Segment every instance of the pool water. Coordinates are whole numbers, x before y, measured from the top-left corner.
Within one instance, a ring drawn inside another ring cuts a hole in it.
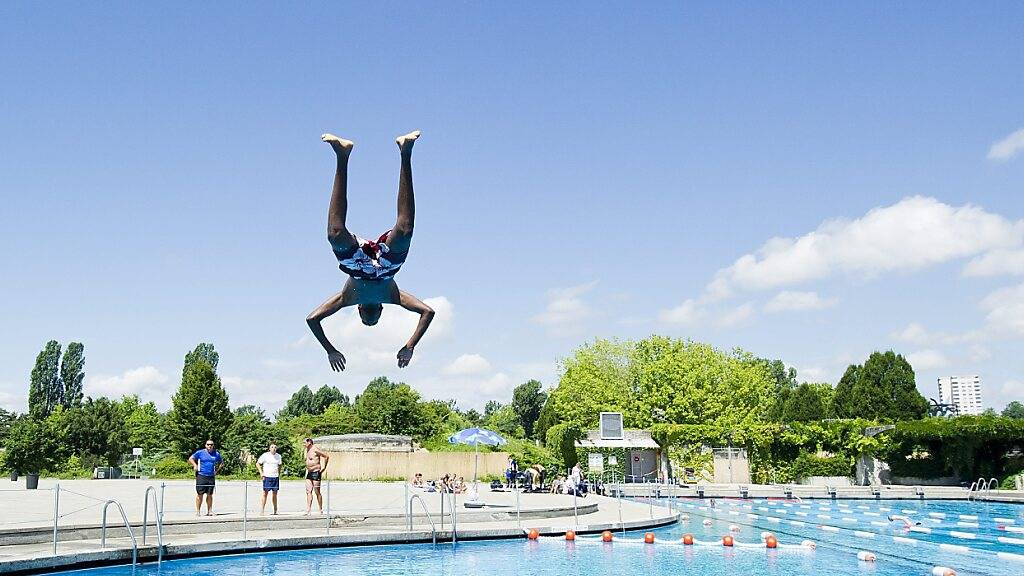
[[[283,576],[373,576],[414,574],[504,576],[541,575],[673,576],[684,574],[754,576],[760,575],[829,576],[864,574],[876,576],[928,575],[936,564],[953,568],[961,575],[1019,576],[1024,573],[1024,506],[992,503],[929,501],[846,501],[718,500],[712,509],[708,500],[659,500],[656,505],[671,505],[689,518],[682,523],[655,530],[656,544],[643,544],[641,532],[616,533],[613,543],[602,543],[597,536],[579,536],[574,543],[558,538],[462,542],[458,544],[375,546],[289,551],[175,560],[141,566],[133,572],[138,575]],[[130,575],[133,569],[121,566],[75,571],[79,575]],[[904,515],[922,524],[910,532],[885,519],[888,514]],[[776,535],[781,547],[769,550],[761,543],[761,534],[767,530]],[[861,549],[877,554],[876,562],[862,562],[856,558]],[[678,542],[684,533],[692,534],[698,544],[686,547]],[[732,533],[737,545],[731,548],[722,547],[721,536]],[[816,550],[799,544],[807,538],[817,542]]]

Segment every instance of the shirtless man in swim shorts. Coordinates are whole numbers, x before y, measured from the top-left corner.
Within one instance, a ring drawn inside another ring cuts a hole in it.
[[[341,270],[350,276],[341,291],[328,299],[307,316],[307,324],[327,353],[331,368],[338,373],[345,369],[346,358],[326,337],[320,322],[345,307],[357,305],[360,318],[365,325],[372,326],[378,322],[385,304],[395,304],[420,315],[419,321],[411,337],[397,353],[398,367],[406,367],[410,362],[415,348],[431,323],[435,312],[430,307],[414,296],[399,289],[393,278],[407,258],[413,232],[415,209],[412,178],[411,157],[414,142],[420,135],[419,130],[396,138],[401,154],[397,218],[395,226],[374,240],[365,240],[354,235],[347,227],[347,172],[348,158],[355,143],[330,134],[323,134],[322,140],[330,144],[336,154],[337,164],[328,216],[327,235]]]
[[[306,468],[305,479],[307,498],[307,509],[304,515],[309,515],[311,511],[312,500],[315,493],[320,513],[323,514],[323,500],[321,492],[321,483],[322,475],[325,471],[329,461],[329,455],[315,446],[311,438],[305,438],[304,455]]]

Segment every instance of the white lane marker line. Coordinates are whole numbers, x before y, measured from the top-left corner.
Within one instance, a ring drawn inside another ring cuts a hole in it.
[[[976,535],[972,533],[963,532],[955,531],[950,531],[949,534],[954,537],[964,539],[976,539]]]
[[[1019,545],[1024,545],[1024,539],[1005,537],[999,536],[1001,537],[997,537],[997,541],[1003,543]]]
[[[1017,554],[1013,553],[1001,552],[997,552],[996,554],[998,558],[1006,560],[1011,560],[1020,562],[1024,562],[1024,555]]]
[[[865,538],[872,538],[872,539],[876,537],[876,534],[871,532],[859,531],[854,531],[854,535],[858,537]]]
[[[893,539],[894,542],[912,545],[916,546],[918,543],[918,541],[914,539],[896,536],[894,536]]]
[[[970,552],[970,547],[958,545],[948,544],[943,543],[938,545],[940,549],[962,553],[966,553]]]

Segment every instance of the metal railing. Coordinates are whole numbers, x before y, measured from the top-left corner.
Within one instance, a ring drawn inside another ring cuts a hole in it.
[[[414,494],[410,500],[409,511],[407,518],[407,525],[410,532],[412,531],[412,501],[419,501],[426,517],[431,527],[432,537],[432,542],[435,546],[437,542],[437,531],[426,504],[422,497],[418,494]]]
[[[449,502],[452,529],[452,543],[457,544],[457,508],[456,504],[457,500],[455,495],[451,492],[442,493],[442,499],[447,498]],[[443,512],[441,520],[443,531]]]
[[[151,493],[152,495],[152,501],[155,514],[155,524],[157,532],[157,544],[158,548],[157,555],[157,561],[159,565],[162,561],[163,550],[162,513],[161,505],[157,498],[156,487],[152,486],[147,486],[144,495],[144,503],[142,529],[142,544],[146,545],[147,538],[148,518],[148,513]],[[161,500],[165,485],[161,483]]]
[[[994,485],[997,489],[998,487],[998,482],[997,478],[991,477],[993,478],[990,478],[986,487],[986,492],[990,492]]]
[[[102,514],[101,537],[101,548],[106,548],[107,512],[110,504],[114,504],[117,508],[122,518],[126,530],[132,542],[132,566],[137,565],[138,553],[138,545],[133,531],[121,504],[115,500],[108,500],[104,502]]]

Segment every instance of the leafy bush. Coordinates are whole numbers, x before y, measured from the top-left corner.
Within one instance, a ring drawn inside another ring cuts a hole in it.
[[[91,470],[85,468],[83,464],[82,459],[75,455],[72,455],[55,470],[51,471],[53,476],[59,479],[68,479],[87,478],[91,477]]]
[[[854,473],[852,459],[844,456],[822,457],[806,453],[802,453],[794,460],[793,473],[796,478],[808,478],[814,476],[839,476],[852,477]]]
[[[168,455],[156,463],[154,467],[156,471],[156,477],[165,478],[176,478],[194,476],[194,470],[187,460],[175,455]]]

